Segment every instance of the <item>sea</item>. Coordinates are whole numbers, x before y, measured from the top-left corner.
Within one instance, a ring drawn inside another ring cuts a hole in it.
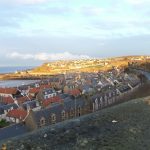
[[[0,81],[0,87],[4,87],[2,88],[7,87],[17,87],[22,85],[26,85],[37,82],[39,80],[2,80],[4,81]],[[14,67],[0,67],[0,74],[13,73],[17,71],[20,71],[29,70],[35,67],[31,66],[16,66],[18,67],[14,66],[16,67],[12,66]]]
[[[19,66],[5,67],[1,67],[0,65],[0,74],[9,73],[13,73],[17,71],[29,70],[30,69],[34,68],[34,66]]]

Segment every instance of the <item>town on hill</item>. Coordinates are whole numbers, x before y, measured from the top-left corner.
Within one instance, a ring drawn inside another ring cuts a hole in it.
[[[30,74],[33,78],[39,76],[39,80],[33,83],[27,85],[23,85],[15,87],[0,87],[0,140],[6,140],[13,137],[22,135],[29,132],[38,130],[42,128],[72,119],[79,118],[88,114],[94,113],[102,109],[136,98],[137,95],[142,96],[143,92],[142,92],[147,86],[147,81],[150,80],[149,66],[150,58],[146,56],[137,56],[135,57],[124,57],[101,60],[94,59],[90,60],[63,61],[59,61],[50,63],[46,63],[39,67],[29,71],[25,71],[25,74]],[[20,77],[25,78],[24,73],[19,72]],[[149,95],[146,91],[144,96]]]
[[[0,138],[6,137],[9,135],[4,133],[7,131],[14,130],[16,127],[18,132],[11,132],[10,137],[15,135],[33,130],[59,122],[84,115],[107,107],[118,103],[130,96],[140,88],[146,78],[138,69],[145,70],[143,63],[146,61],[147,65],[149,61],[149,57],[143,56],[137,56],[135,57],[127,57],[111,58],[103,60],[99,60],[95,59],[89,60],[63,61],[59,61],[45,64],[33,70],[28,72],[27,74],[37,73],[40,77],[38,81],[27,85],[23,85],[15,87],[0,88],[0,128],[8,127],[1,130],[1,134]],[[56,75],[51,75],[52,70],[55,71]],[[50,75],[45,76],[45,72],[50,73]],[[57,73],[60,68],[60,74]],[[92,70],[88,70],[91,66]],[[105,65],[105,69],[100,69],[104,67]],[[96,70],[93,70],[94,66]],[[41,76],[38,74],[42,74]]]
[[[69,60],[64,60],[49,62],[45,63],[42,65],[38,67],[36,67],[30,70],[20,71],[16,71],[15,73],[3,74],[0,75],[0,80],[18,79],[39,79],[46,76],[52,76],[58,74],[76,73],[85,72],[91,72],[108,71],[115,67],[117,69],[129,67],[128,66],[129,63],[133,63],[136,65],[140,65],[140,67],[145,67],[145,63],[147,65],[147,69],[148,68],[150,61],[150,56],[123,56],[121,57],[116,57],[101,59],[87,59]]]

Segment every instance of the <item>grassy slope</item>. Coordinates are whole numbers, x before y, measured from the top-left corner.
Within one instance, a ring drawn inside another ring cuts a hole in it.
[[[112,66],[125,67],[128,65],[128,61],[121,60],[120,62],[120,60],[118,61],[113,60],[111,63],[105,66],[100,66],[102,65],[98,63],[98,62],[94,64],[95,63],[91,64],[92,65],[88,67],[83,67],[82,64],[81,63],[81,67],[82,67],[84,68],[79,69],[78,67],[78,69],[74,67],[74,69],[68,69],[69,65],[68,63],[66,66],[67,67],[62,69],[61,66],[58,70],[57,68],[58,68],[57,66],[53,68],[49,67],[45,64],[34,69],[30,72],[31,74],[34,73],[39,73],[56,74],[63,73],[65,71],[72,71],[76,72],[77,71],[86,72],[101,71],[106,71],[113,68],[112,67]],[[87,61],[89,60],[85,60],[85,62]]]
[[[49,127],[38,131],[20,138],[16,138],[7,142],[8,147],[9,149],[11,145],[15,149],[19,148],[31,150],[30,149],[45,149],[47,150],[54,149],[62,150],[60,149],[69,150],[77,150],[81,149],[90,150],[99,150],[97,149],[104,150],[149,150],[150,148],[150,97],[148,98],[143,98],[123,103],[100,111],[80,118],[80,121],[68,121],[64,123],[60,123],[59,126]],[[112,119],[118,121],[117,123],[112,123]],[[46,137],[44,138],[45,133]]]

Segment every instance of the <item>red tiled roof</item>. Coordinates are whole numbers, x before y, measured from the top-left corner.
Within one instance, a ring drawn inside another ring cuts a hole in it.
[[[14,110],[10,110],[7,115],[7,117],[17,118],[18,119],[23,120],[27,115],[27,111],[26,111],[22,109],[12,109]]]
[[[27,101],[30,101],[30,98],[26,96],[21,97],[17,98],[18,103],[19,105],[22,104]]]
[[[29,94],[28,97],[31,99],[33,99],[33,96]]]
[[[29,93],[34,93],[34,94],[39,92],[40,90],[39,86],[38,88],[33,88],[29,90]]]
[[[17,88],[0,88],[0,93],[7,94],[16,94],[17,92]]]
[[[81,94],[80,90],[78,89],[75,89],[71,90],[68,92],[70,95],[77,96]]]
[[[56,97],[53,97],[43,100],[43,102],[42,102],[44,107],[45,107],[52,103],[59,103],[63,102],[63,98],[62,100],[59,96],[54,96]]]
[[[40,88],[43,89],[52,88],[52,86],[50,85],[44,84],[46,85],[40,85]]]
[[[46,89],[51,88],[53,87],[50,85],[44,84],[46,85],[40,85],[40,87],[32,88],[29,90],[29,93],[35,93],[33,94],[38,93],[40,93],[38,92],[42,89]]]
[[[8,97],[4,97],[2,98],[2,102],[6,104],[10,104],[14,103],[14,101],[12,97],[10,96]]]

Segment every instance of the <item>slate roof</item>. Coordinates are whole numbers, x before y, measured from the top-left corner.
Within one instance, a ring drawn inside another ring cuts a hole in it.
[[[51,94],[56,92],[54,89],[50,88],[46,89],[42,89],[44,90],[42,91],[44,95],[46,95]]]
[[[38,127],[39,125],[40,120],[43,116],[46,120],[46,125],[48,125],[50,121],[51,114],[54,114],[52,113],[56,114],[56,116],[57,122],[61,121],[61,113],[63,110],[66,111],[66,112],[71,110],[72,107],[74,110],[75,106],[75,99],[71,99],[71,97],[67,97],[64,101],[64,103],[55,103],[51,105],[52,106],[45,109],[42,109],[38,111],[32,111],[33,117],[34,120]],[[83,99],[79,98],[77,99],[76,100],[76,107],[81,106],[79,107],[84,107],[85,103]]]
[[[58,78],[50,78],[49,81],[52,82],[59,82],[61,80]]]
[[[125,86],[122,86],[118,88],[121,93],[127,92],[128,91],[132,89],[127,85],[123,85]]]
[[[12,104],[4,105],[0,105],[0,115],[4,114],[4,110],[7,110],[13,108],[13,109],[17,109],[19,107],[14,103]]]
[[[0,115],[4,114],[4,110],[0,105]]]
[[[23,103],[22,107],[26,110],[27,110],[28,105],[31,109],[36,108],[36,100],[31,100],[33,101],[28,101],[24,103]]]
[[[0,108],[4,108],[2,109],[7,110],[11,108],[12,107],[14,108],[12,109],[17,109],[18,108],[17,104],[13,103],[14,104],[11,104],[0,106]]]
[[[72,107],[74,110],[75,107],[75,103],[77,108],[78,107],[81,106],[79,107],[84,107],[85,103],[85,102],[82,98],[72,99],[71,97],[67,97],[69,98],[64,99],[64,104],[63,104],[64,106],[64,110],[67,111],[71,110]]]
[[[127,82],[133,87],[137,86],[140,82],[138,80],[135,80]]]
[[[17,97],[17,101],[19,105],[23,104],[24,102],[32,100],[29,98],[31,97],[23,96],[18,98]]]
[[[106,95],[108,99],[109,98],[112,97],[116,95],[116,90],[114,89],[115,90],[110,90],[109,92],[109,90],[103,93],[97,94],[93,96],[92,97],[92,101],[94,102],[96,98],[97,98],[99,101],[101,97],[104,102],[104,98]]]
[[[59,94],[59,96],[63,99],[64,99],[70,95],[66,93],[62,93],[64,94]]]
[[[43,117],[47,120],[46,123],[47,124],[49,124],[50,118],[53,113],[56,114],[57,122],[61,121],[61,115],[60,115],[63,109],[63,105],[58,103],[48,108],[37,111],[33,111],[32,114],[33,112],[33,118],[36,124],[39,126],[40,119]]]
[[[23,90],[28,90],[29,85],[22,85],[17,88],[22,91]]]

